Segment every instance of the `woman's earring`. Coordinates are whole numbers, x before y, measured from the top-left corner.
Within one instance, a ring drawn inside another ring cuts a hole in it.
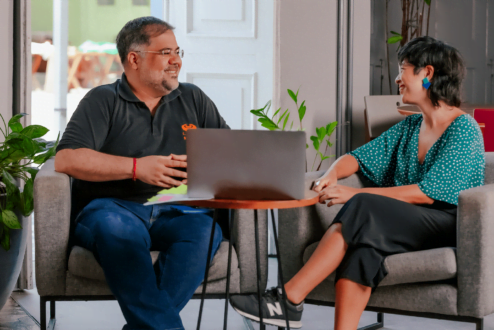
[[[423,80],[423,86],[426,90],[430,88],[429,87],[431,86],[431,84],[427,77],[426,76]]]

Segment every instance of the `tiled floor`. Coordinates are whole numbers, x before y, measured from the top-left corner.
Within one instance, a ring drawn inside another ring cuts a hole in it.
[[[126,324],[116,301],[100,301],[96,302],[57,302],[57,319],[56,330],[86,330],[90,329],[101,330],[120,330]],[[35,320],[39,320],[39,297],[35,289],[21,292],[13,292],[12,298],[0,312],[0,330],[31,330],[39,328]],[[474,324],[392,315],[386,314],[384,318],[385,324],[384,330],[430,330],[475,330]],[[303,329],[316,330],[326,330],[333,329],[334,309],[326,307],[306,305],[302,321],[304,325]],[[205,305],[201,330],[215,330],[222,329],[223,322],[224,300],[207,300]],[[192,300],[184,309],[181,314],[185,329],[196,329],[199,300]],[[230,308],[228,320],[228,329],[235,330],[247,330],[241,317]],[[365,312],[360,321],[361,327],[375,322],[377,313]],[[276,275],[276,261],[270,257],[270,275],[268,287],[274,284],[273,279]],[[485,319],[485,330],[494,330],[494,314]],[[29,317],[18,304],[22,306],[33,318]],[[267,327],[268,330],[275,330],[275,327]],[[254,329],[259,329],[258,325],[254,323]]]

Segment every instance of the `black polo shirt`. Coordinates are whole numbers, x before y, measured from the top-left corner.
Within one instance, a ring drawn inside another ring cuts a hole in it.
[[[138,158],[153,155],[167,156],[173,154],[181,155],[186,154],[186,135],[188,130],[198,128],[229,128],[211,99],[197,86],[187,83],[180,83],[178,88],[162,98],[153,117],[147,106],[135,96],[123,74],[121,79],[112,84],[99,86],[89,91],[81,101],[69,122],[56,150],[86,148],[113,155]],[[99,182],[92,182],[74,179],[72,185],[72,219],[91,201],[96,198],[113,197],[143,203],[164,188],[147,184],[141,181],[126,180]]]

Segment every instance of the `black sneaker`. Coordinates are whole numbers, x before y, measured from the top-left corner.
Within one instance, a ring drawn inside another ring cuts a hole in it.
[[[265,293],[261,298],[261,305],[264,323],[281,327],[286,327],[285,312],[284,314],[285,309],[282,296],[281,288],[272,288]],[[241,315],[256,322],[260,322],[259,313],[259,308],[257,294],[256,294],[246,296],[238,295],[230,297],[230,302],[233,308]],[[285,298],[286,306],[287,306],[289,323],[290,328],[301,328],[302,324],[301,320],[303,309],[303,302],[298,305],[294,305]]]

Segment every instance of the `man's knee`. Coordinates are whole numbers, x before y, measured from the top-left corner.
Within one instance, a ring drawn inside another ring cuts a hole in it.
[[[140,243],[145,244],[149,244],[144,226],[139,219],[129,219],[129,217],[121,213],[102,209],[103,210],[96,211],[92,216],[96,217],[92,230],[96,242],[105,244],[118,243],[123,243],[135,245]]]
[[[193,230],[194,239],[195,239],[197,243],[203,245],[207,247],[210,241],[213,219],[209,216],[202,214],[195,214],[191,215],[186,215],[187,219],[185,221]],[[216,223],[215,227],[214,240],[216,242],[221,241],[222,235],[221,227]]]

